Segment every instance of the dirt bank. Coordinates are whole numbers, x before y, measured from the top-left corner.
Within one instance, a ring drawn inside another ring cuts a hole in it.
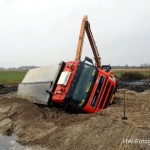
[[[127,139],[150,140],[150,91],[146,91],[142,93],[138,93],[131,91],[127,91],[126,104],[127,120],[122,120],[123,114],[123,95],[118,91],[115,98],[115,103],[106,109],[99,112],[95,114],[71,114],[67,113],[62,110],[55,108],[41,107],[31,103],[25,100],[17,98],[15,93],[6,94],[0,95],[0,133],[6,134],[10,135],[13,131],[18,137],[18,142],[30,146],[34,149],[71,150],[89,150],[93,149],[97,150],[110,149],[114,150],[119,149],[135,150],[140,149],[150,149],[150,142],[148,146],[148,144],[131,143],[129,144],[123,143],[123,139]]]

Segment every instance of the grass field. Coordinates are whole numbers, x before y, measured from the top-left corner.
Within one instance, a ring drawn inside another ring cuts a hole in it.
[[[21,82],[24,77],[26,73],[26,71],[0,71],[0,84],[9,85],[16,85]],[[145,76],[149,76],[150,78],[150,70],[148,69],[113,69],[114,74],[119,78],[120,78],[121,74],[125,73],[126,72],[139,72],[145,75]]]
[[[21,82],[24,77],[26,73],[26,71],[0,71],[0,84],[9,85],[15,85]]]

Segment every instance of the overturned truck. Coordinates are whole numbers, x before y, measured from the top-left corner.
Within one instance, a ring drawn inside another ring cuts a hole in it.
[[[111,66],[107,65],[101,66],[101,62],[99,54],[91,31],[87,16],[84,16],[81,26],[75,60],[67,62],[62,61],[58,65],[48,66],[38,68],[29,70],[23,80],[19,85],[18,90],[18,96],[22,98],[26,99],[34,103],[47,105],[51,105],[52,103],[61,105],[65,108],[73,109],[73,110],[85,112],[89,113],[93,113],[105,108],[112,102],[116,89],[117,80],[111,70]],[[95,62],[94,66],[93,60],[87,57],[82,61],[80,60],[81,58],[85,32],[87,34],[94,56]]]

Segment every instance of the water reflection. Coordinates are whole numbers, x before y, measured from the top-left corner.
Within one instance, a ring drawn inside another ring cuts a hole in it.
[[[33,150],[30,148],[25,147],[27,146],[23,146],[19,144],[16,142],[17,138],[15,134],[12,134],[12,136],[4,136],[0,135],[0,150]]]

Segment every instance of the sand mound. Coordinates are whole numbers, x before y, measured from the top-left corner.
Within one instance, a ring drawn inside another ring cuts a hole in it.
[[[115,99],[115,103],[106,109],[99,112],[95,114],[71,114],[64,111],[59,108],[51,108],[43,106],[39,106],[22,99],[17,98],[14,93],[8,94],[0,97],[0,133],[6,134],[10,135],[13,131],[18,137],[18,141],[22,144],[28,145],[34,148],[38,146],[39,149],[48,149],[75,150],[96,149],[94,150],[112,149],[116,150],[117,149],[136,149],[150,149],[150,144],[132,143],[126,144],[124,140],[129,139],[150,140],[150,95],[149,91],[141,93],[137,93],[132,91],[128,91],[126,98],[126,112],[127,120],[122,120],[123,114],[123,102],[124,104],[123,94],[117,92]]]

